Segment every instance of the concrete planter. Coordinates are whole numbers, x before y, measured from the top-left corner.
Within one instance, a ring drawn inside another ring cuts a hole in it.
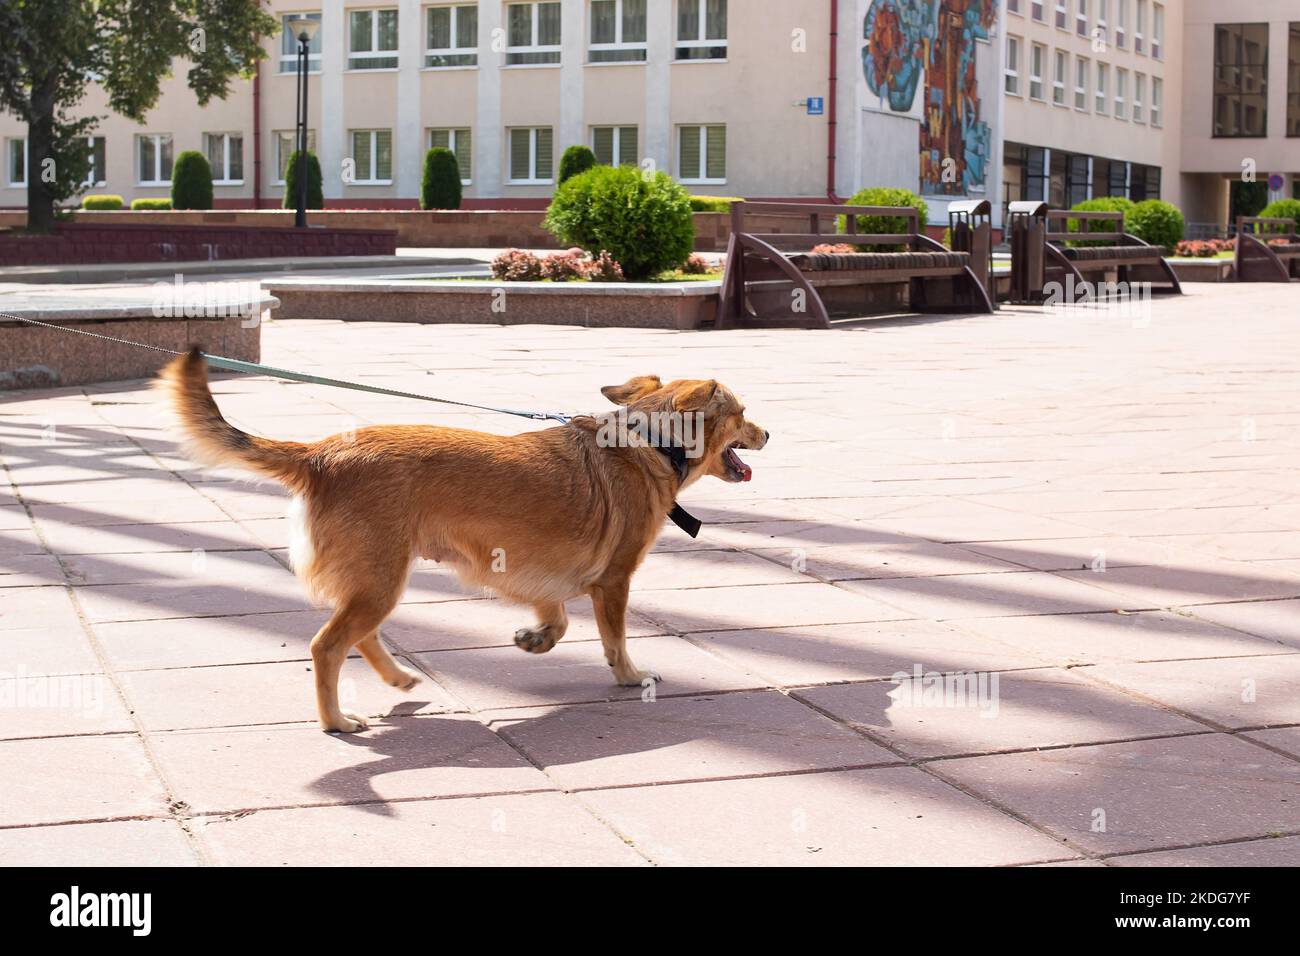
[[[280,301],[277,320],[308,319],[434,323],[465,323],[506,325],[537,324],[693,330],[714,322],[720,283],[716,281],[673,283],[504,282],[440,280],[377,280],[371,281],[287,279],[265,281],[262,287]]]

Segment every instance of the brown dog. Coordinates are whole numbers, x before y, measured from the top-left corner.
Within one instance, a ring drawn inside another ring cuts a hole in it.
[[[625,615],[631,577],[649,550],[682,488],[707,474],[729,481],[747,481],[751,471],[735,454],[734,448],[761,449],[768,433],[745,418],[743,405],[717,381],[680,380],[663,385],[657,376],[643,376],[601,391],[622,410],[577,418],[564,425],[507,437],[436,426],[376,426],[310,443],[278,441],[247,435],[224,420],[211,394],[202,356],[194,350],[166,366],[161,375],[197,461],[239,467],[276,479],[293,493],[291,564],[312,593],[335,611],[311,642],[320,723],[327,732],[352,732],[368,726],[361,716],[340,711],[336,683],[346,655],[355,645],[386,683],[409,690],[420,676],[397,662],[380,640],[378,628],[401,599],[413,561],[419,556],[450,564],[464,581],[534,607],[539,622],[516,633],[515,643],[529,653],[545,653],[563,636],[568,623],[563,602],[581,594],[590,595],[606,658],[619,685],[638,685],[659,676],[634,666],[625,646]]]

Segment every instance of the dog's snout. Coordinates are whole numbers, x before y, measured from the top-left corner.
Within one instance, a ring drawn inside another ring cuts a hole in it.
[[[770,433],[768,430],[764,430],[763,434],[765,444],[770,438]]]

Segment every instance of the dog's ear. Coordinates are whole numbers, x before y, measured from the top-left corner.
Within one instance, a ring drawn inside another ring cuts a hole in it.
[[[683,411],[694,411],[703,408],[711,402],[718,388],[718,384],[716,380],[712,379],[696,383],[674,394],[673,405],[676,410]]]
[[[627,405],[639,398],[662,387],[662,383],[659,377],[654,375],[647,375],[634,377],[623,384],[606,386],[601,389],[601,394],[613,403],[620,405]]]

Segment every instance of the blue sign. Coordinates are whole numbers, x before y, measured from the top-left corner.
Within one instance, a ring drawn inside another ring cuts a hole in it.
[[[1274,192],[1282,191],[1284,184],[1284,178],[1280,175],[1274,174],[1269,177],[1267,183],[1268,189]]]
[[[824,97],[807,97],[807,115],[814,116],[819,116],[824,114]]]

